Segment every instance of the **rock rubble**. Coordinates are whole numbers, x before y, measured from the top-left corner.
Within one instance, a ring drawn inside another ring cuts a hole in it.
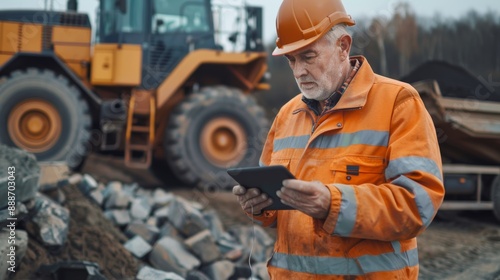
[[[174,273],[182,279],[211,279],[215,280],[238,279],[268,279],[265,263],[271,254],[274,241],[260,226],[234,226],[226,231],[223,227],[222,223],[216,212],[211,209],[205,209],[198,203],[190,201],[161,189],[150,190],[142,188],[137,184],[124,184],[118,181],[112,181],[105,184],[97,183],[90,187],[83,179],[78,185],[80,190],[87,191],[88,195],[103,211],[104,215],[120,228],[129,239],[124,245],[134,256],[144,262],[146,268],[141,269],[143,275],[154,275],[154,269],[169,273]],[[251,271],[248,264],[249,258],[255,272]],[[89,178],[88,173],[81,178]]]
[[[274,241],[260,226],[238,226],[225,229],[217,213],[211,209],[206,209],[199,203],[187,200],[161,189],[146,189],[136,184],[125,184],[119,181],[99,182],[88,174],[68,174],[57,181],[39,185],[40,168],[31,154],[12,148],[0,146],[0,184],[0,193],[7,193],[7,167],[13,165],[20,166],[18,170],[19,178],[23,176],[28,179],[16,181],[18,198],[16,206],[15,217],[23,221],[23,228],[15,230],[18,241],[16,249],[17,255],[16,263],[21,263],[21,259],[26,251],[28,238],[34,238],[49,251],[56,253],[68,243],[68,234],[71,213],[64,205],[66,198],[61,190],[69,185],[74,186],[100,209],[103,215],[117,227],[129,239],[122,246],[142,264],[135,278],[143,280],[156,279],[164,280],[191,279],[233,280],[241,279],[264,280],[268,279],[265,263],[271,254]],[[0,205],[0,223],[3,227],[0,236],[11,234],[4,229],[11,214],[8,210],[6,201],[1,200]],[[0,238],[0,260],[3,266],[7,261],[3,252],[9,249],[6,238]],[[7,274],[1,274],[0,279],[6,279]],[[83,262],[87,260],[76,260]]]

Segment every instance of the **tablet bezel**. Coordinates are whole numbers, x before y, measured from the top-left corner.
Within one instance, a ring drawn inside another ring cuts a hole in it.
[[[270,210],[294,210],[293,207],[283,204],[280,198],[276,195],[276,191],[280,190],[282,186],[282,181],[286,179],[295,179],[288,169],[281,165],[271,165],[273,166],[253,167],[231,168],[227,170],[227,173],[242,186],[248,189],[251,188],[258,188],[262,193],[266,193],[272,200],[273,204],[263,209],[263,211]]]

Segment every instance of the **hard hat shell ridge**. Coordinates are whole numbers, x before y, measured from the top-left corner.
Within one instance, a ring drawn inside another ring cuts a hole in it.
[[[276,28],[278,37],[276,41],[276,47],[272,55],[283,55],[305,47],[319,39],[331,29],[335,25],[342,23],[352,26],[356,23],[346,12],[341,0],[284,0],[281,5],[276,20]]]

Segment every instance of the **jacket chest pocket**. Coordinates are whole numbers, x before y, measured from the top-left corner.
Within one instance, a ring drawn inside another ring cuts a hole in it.
[[[270,165],[281,165],[290,170],[290,159],[276,159],[272,158],[271,161]]]
[[[384,173],[386,165],[385,163],[385,159],[381,157],[358,155],[351,155],[333,159],[330,169],[334,177],[334,183],[337,183],[351,185],[356,185],[365,183],[380,184],[385,182],[385,177]]]

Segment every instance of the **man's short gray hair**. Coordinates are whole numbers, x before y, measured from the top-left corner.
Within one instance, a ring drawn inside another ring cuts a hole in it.
[[[349,35],[349,34],[347,30],[347,25],[342,23],[334,26],[325,34],[325,36],[329,41],[330,43],[334,43],[340,38],[345,35]]]

